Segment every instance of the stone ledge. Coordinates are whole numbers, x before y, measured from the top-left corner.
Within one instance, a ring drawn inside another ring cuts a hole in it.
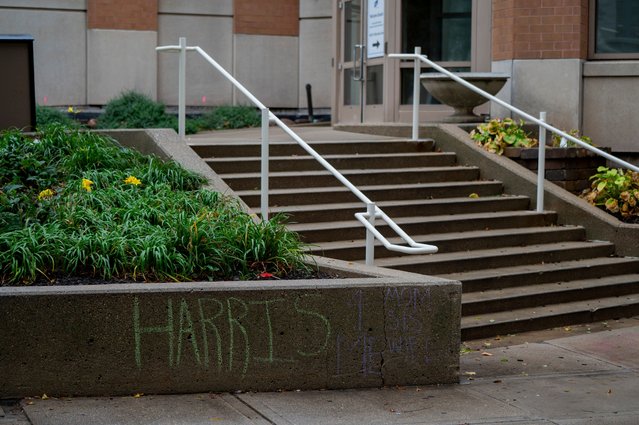
[[[232,391],[238,390],[321,389],[458,383],[460,331],[461,283],[402,272],[396,272],[334,260],[315,259],[322,268],[331,267],[341,273],[360,274],[358,278],[286,281],[165,283],[62,287],[0,287],[0,375],[2,379],[0,398],[14,398],[46,394],[50,396],[75,396]]]

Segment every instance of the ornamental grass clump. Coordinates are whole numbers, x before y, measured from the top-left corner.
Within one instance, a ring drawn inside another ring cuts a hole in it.
[[[114,141],[96,134],[69,130],[55,125],[41,131],[32,139],[16,131],[0,134],[0,284],[8,285],[57,282],[70,277],[86,277],[108,281],[168,281],[251,279],[266,274],[281,278],[294,271],[309,271],[304,264],[303,247],[297,235],[287,230],[282,216],[276,216],[267,222],[258,222],[240,209],[235,202],[215,192],[202,189],[203,179],[172,162],[166,162],[117,145]]]
[[[612,169],[605,167],[599,167],[596,174],[590,178],[592,181],[591,188],[584,191],[580,196],[591,204],[601,208],[624,221],[634,223],[639,223],[639,172],[635,172],[630,170],[616,169]]]
[[[517,122],[509,117],[504,119],[494,119],[484,124],[480,124],[475,130],[471,131],[470,136],[477,144],[487,151],[501,155],[504,153],[504,149],[508,147],[523,148],[537,147],[538,141],[525,132],[523,128],[523,121]]]

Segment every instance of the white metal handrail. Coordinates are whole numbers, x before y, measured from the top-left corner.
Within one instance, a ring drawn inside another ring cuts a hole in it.
[[[418,63],[423,62],[437,71],[448,76],[453,80],[471,90],[517,114],[526,120],[533,122],[540,126],[539,163],[537,189],[537,211],[543,211],[543,188],[545,177],[545,167],[544,163],[545,157],[545,130],[551,131],[561,137],[574,143],[579,146],[595,153],[623,167],[639,172],[639,167],[629,163],[589,144],[551,125],[546,123],[546,113],[542,112],[539,119],[482,90],[434,62],[428,59],[427,56],[421,54],[421,48],[416,46],[414,54],[389,54],[388,57],[403,60],[415,60],[415,69],[414,84],[418,88],[414,87],[413,110],[413,139],[417,139],[418,131],[419,97],[419,80],[418,76],[421,68]]]
[[[260,109],[262,115],[261,128],[261,211],[263,220],[268,220],[268,196],[269,188],[268,184],[269,144],[269,128],[270,122],[274,123],[286,133],[365,204],[367,208],[366,212],[354,214],[366,229],[366,264],[372,265],[374,260],[374,239],[378,238],[386,249],[409,254],[430,254],[439,251],[436,246],[416,242],[408,235],[388,216],[345,177],[306,142],[294,132],[276,116],[247,89],[202,49],[198,46],[188,47],[185,38],[181,37],[178,45],[172,45],[155,47],[157,52],[180,52],[179,74],[178,113],[178,131],[181,137],[185,137],[185,91],[186,51],[196,51],[250,100],[254,105]],[[375,222],[378,218],[382,220],[402,238],[409,246],[393,244],[375,228]]]

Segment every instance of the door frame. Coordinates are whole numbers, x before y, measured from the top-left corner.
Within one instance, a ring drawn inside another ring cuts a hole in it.
[[[385,55],[382,59],[384,80],[383,89],[383,105],[375,105],[375,114],[365,110],[364,115],[364,122],[412,122],[412,105],[400,105],[401,99],[400,60],[390,59]],[[490,71],[492,66],[492,0],[472,0],[471,57],[471,71]],[[359,123],[359,118],[345,117],[343,101],[343,72],[341,68],[343,19],[340,8],[341,0],[333,0],[333,7],[333,76],[332,119],[333,123]],[[401,23],[402,0],[385,0],[385,37],[386,53],[413,53],[401,51],[402,30]],[[443,105],[420,105],[420,122],[435,122],[452,113],[452,109]],[[475,111],[482,113],[489,113],[489,105],[485,105]],[[362,0],[363,5],[368,0]]]

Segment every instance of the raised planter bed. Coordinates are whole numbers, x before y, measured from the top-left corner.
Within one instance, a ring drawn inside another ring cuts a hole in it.
[[[562,148],[546,147],[545,176],[546,180],[550,181],[559,186],[573,193],[579,194],[585,189],[589,188],[591,183],[589,178],[597,172],[597,168],[601,166],[606,166],[606,159],[586,149],[574,147]],[[504,155],[530,170],[537,172],[538,164],[538,148],[505,148]],[[609,153],[609,148],[602,148]]]
[[[330,280],[165,283],[153,284],[121,284],[63,287],[1,287],[0,295],[0,398],[15,398],[45,394],[50,396],[172,393],[262,390],[343,388],[458,383],[461,287],[459,283],[425,276],[365,267],[337,261],[318,259],[330,263],[333,272],[361,277]]]

